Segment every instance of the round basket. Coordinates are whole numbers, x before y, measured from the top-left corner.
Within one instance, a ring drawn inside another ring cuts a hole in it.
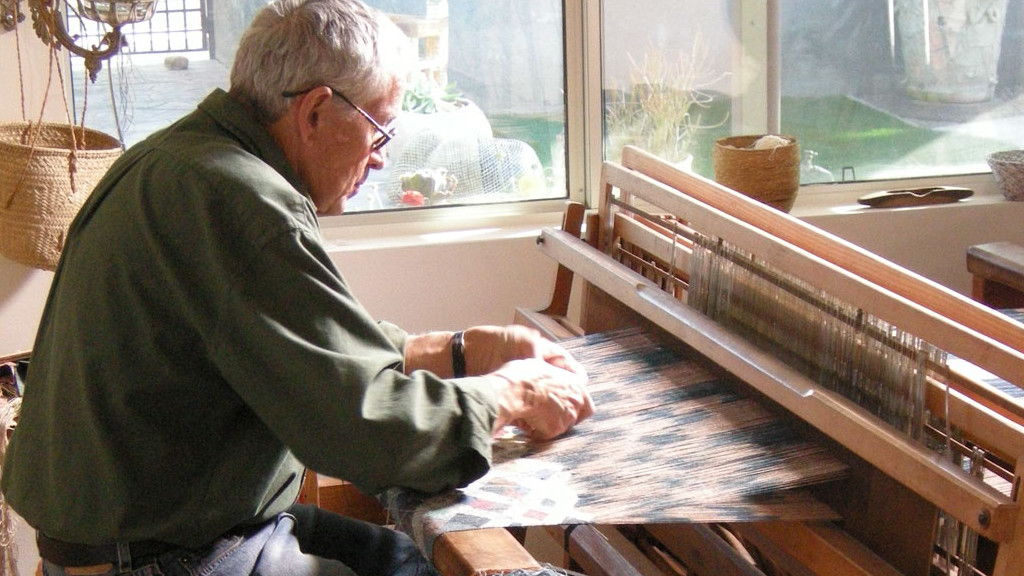
[[[1000,187],[1005,198],[1014,201],[1024,201],[1024,150],[1009,150],[990,154],[987,158],[988,163],[996,180]]]
[[[754,144],[765,135],[744,135],[719,139],[715,142],[713,154],[714,177],[716,182],[787,213],[794,205],[800,182],[799,149],[796,138],[789,136],[781,136],[787,143],[767,148],[753,148]]]
[[[27,265],[48,270],[55,269],[64,244],[68,226],[96,184],[121,152],[121,144],[116,138],[92,129],[53,123],[0,122],[0,253],[11,259]]]

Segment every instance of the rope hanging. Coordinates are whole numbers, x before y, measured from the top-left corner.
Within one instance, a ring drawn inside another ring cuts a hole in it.
[[[48,76],[38,118],[35,122],[26,121],[26,97],[24,71],[21,60],[20,36],[15,36],[19,41],[19,80],[22,104],[22,122],[0,122],[0,254],[20,263],[46,270],[55,269],[64,245],[67,229],[88,195],[122,149],[120,141],[102,132],[85,128],[86,101],[83,105],[81,125],[77,126],[73,122],[62,68],[57,58],[57,45],[50,43]],[[67,124],[42,121],[56,72]]]

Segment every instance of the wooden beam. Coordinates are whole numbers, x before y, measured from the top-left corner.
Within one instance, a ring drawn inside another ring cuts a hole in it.
[[[996,490],[971,477],[940,456],[902,436],[879,419],[872,417],[854,403],[821,387],[793,368],[660,290],[651,283],[627,270],[580,240],[562,235],[557,231],[545,230],[542,235],[542,249],[554,259],[573,268],[577,274],[696,350],[870,463],[994,541],[1005,542],[1012,538],[1019,507]]]
[[[591,525],[581,525],[572,529],[569,536],[569,556],[588,576],[645,576],[626,559],[604,534]]]
[[[714,532],[709,526],[701,524],[651,524],[646,527],[647,532],[656,538],[693,573],[721,576],[765,576],[748,559]]]
[[[433,546],[433,564],[443,576],[482,576],[507,572],[520,569],[537,570],[542,567],[522,546],[516,538],[503,528],[486,528],[477,530],[447,532],[438,537]]]
[[[818,524],[787,522],[769,522],[765,523],[739,523],[729,525],[760,550],[784,566],[793,562],[819,576],[903,576],[901,573],[847,534],[831,524]],[[927,574],[928,565],[924,565],[922,573]]]

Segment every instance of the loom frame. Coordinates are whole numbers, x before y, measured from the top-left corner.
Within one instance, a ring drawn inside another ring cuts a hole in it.
[[[597,217],[588,220],[588,243],[565,231],[544,230],[539,241],[543,251],[557,261],[562,285],[567,271],[581,277],[585,293],[579,331],[605,330],[621,325],[624,308],[682,340],[867,461],[875,469],[1000,544],[992,575],[1002,576],[1024,559],[1024,526],[1019,509],[1021,474],[1024,464],[1024,408],[1014,400],[954,370],[949,375],[948,397],[943,383],[929,378],[928,403],[932,411],[949,402],[949,418],[976,442],[1007,462],[1011,468],[1012,496],[1002,495],[944,460],[892,432],[845,398],[823,389],[678,302],[683,290],[672,273],[689,270],[686,238],[677,237],[674,223],[620,216],[616,211],[637,200],[654,204],[731,240],[768,258],[803,279],[865,306],[871,313],[927,335],[938,345],[1024,388],[1024,328],[996,312],[842,240],[691,173],[679,170],[636,148],[626,148],[621,165],[606,161],[602,171],[602,197]],[[649,268],[639,275],[608,256],[615,240],[625,238],[662,263],[660,276]],[[746,528],[777,539],[792,531],[821,534],[823,530],[791,523],[786,530]],[[535,313],[519,311],[519,317],[558,337],[563,322],[538,321]],[[554,303],[547,310],[563,309]]]
[[[943,333],[939,340],[959,355],[1024,388],[1024,328],[979,305],[828,234],[695,175],[683,172],[638,149],[625,149],[622,164],[606,163],[602,172],[602,202],[597,214],[585,215],[581,206],[570,205],[562,230],[545,229],[538,240],[542,251],[559,263],[554,298],[544,311],[517,310],[516,321],[534,326],[555,339],[640,324],[657,327],[686,343],[804,421],[854,456],[873,502],[845,517],[843,529],[828,523],[774,522],[732,525],[745,540],[773,552],[793,574],[847,574],[861,576],[916,576],[922,572],[892,559],[905,552],[920,564],[922,554],[908,551],[924,546],[930,570],[932,534],[899,536],[887,551],[882,543],[893,534],[931,526],[936,508],[943,508],[999,545],[990,576],[1012,576],[1024,562],[1024,513],[1020,512],[1021,472],[1024,468],[1024,407],[963,374],[953,374],[949,384],[949,417],[973,439],[1009,464],[1013,491],[1008,497],[904,438],[847,399],[819,387],[803,375],[684,305],[679,299],[685,289],[672,272],[688,270],[687,241],[675,237],[675,225],[616,215],[621,203],[634,199],[670,199],[671,213],[739,238],[748,249],[768,248],[770,259],[796,269],[797,276],[825,281],[830,290],[862,302],[879,316],[901,323],[909,316],[914,328]],[[433,561],[445,576],[500,574],[519,568],[531,570],[541,566],[507,529],[486,529],[442,534],[435,543]],[[669,524],[641,527],[668,545],[672,554],[717,575],[760,575],[707,525]],[[585,565],[591,576],[619,574],[625,558],[639,553],[631,543],[609,537],[610,526],[548,527],[541,531],[564,544],[566,558]],[[650,279],[615,260],[596,246],[609,247],[615,237],[625,237],[656,258],[671,273]],[[865,533],[880,522],[874,515],[884,508],[900,509],[907,523],[872,539]],[[946,384],[931,379],[928,400],[932,409],[944,408]],[[581,310],[577,321],[570,320],[569,298],[576,289]],[[578,226],[587,219],[587,241],[580,240]],[[613,189],[623,192],[613,203]]]
[[[846,242],[698,176],[677,169],[640,150],[627,147],[621,165],[606,161],[602,173],[602,195],[595,248],[561,231],[544,230],[540,243],[545,253],[612,298],[697,349],[891,477],[992,540],[1001,543],[993,575],[1000,576],[1024,560],[1024,529],[1018,503],[1024,452],[1021,405],[960,373],[951,378],[950,418],[1014,467],[1013,494],[1009,498],[874,422],[855,405],[798,375],[681,304],[677,288],[655,283],[602,256],[612,251],[614,238],[629,237],[631,242],[646,242],[645,249],[673,269],[688,270],[686,244],[668,227],[617,215],[618,209],[637,201],[650,203],[766,258],[800,278],[856,302],[878,316],[929,336],[929,340],[1024,389],[1024,327],[993,311]],[[937,383],[932,379],[929,401],[935,408]]]

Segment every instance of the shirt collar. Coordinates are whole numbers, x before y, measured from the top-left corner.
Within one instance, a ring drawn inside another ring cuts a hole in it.
[[[199,104],[198,108],[212,117],[215,122],[228,132],[253,154],[259,157],[284,177],[305,196],[310,197],[308,190],[287,160],[282,150],[265,127],[256,120],[256,114],[250,105],[237,100],[218,87]]]

